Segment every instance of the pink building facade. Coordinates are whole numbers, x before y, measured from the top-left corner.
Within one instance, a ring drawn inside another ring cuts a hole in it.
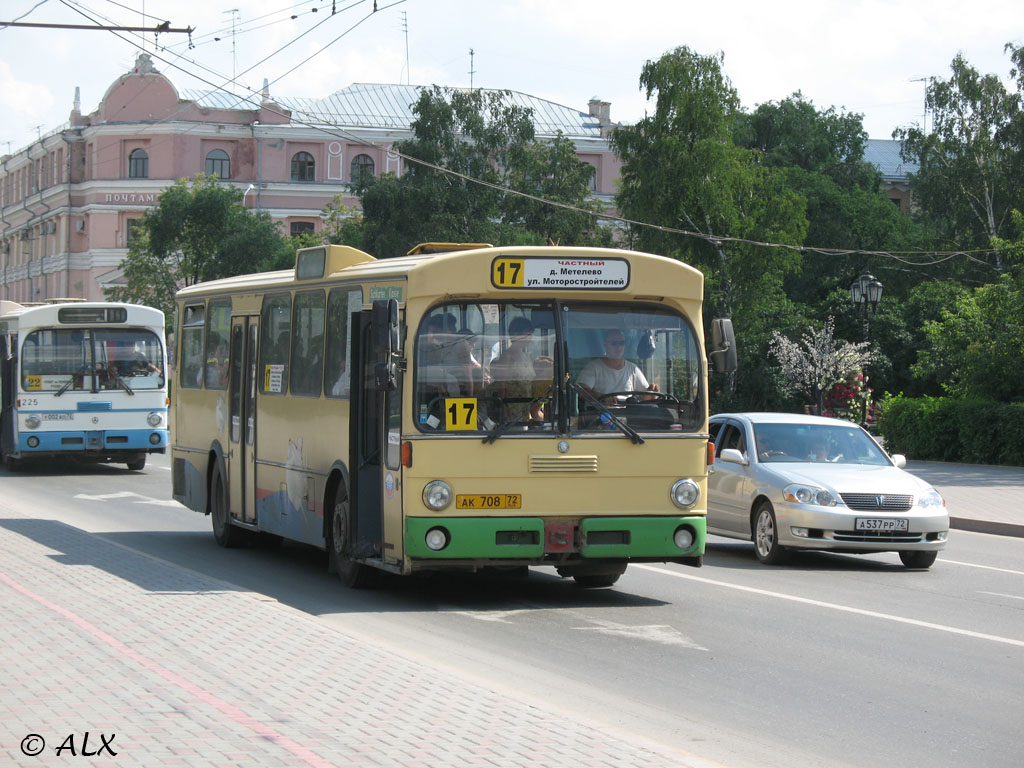
[[[0,161],[0,298],[22,302],[69,296],[100,301],[121,279],[121,266],[135,222],[159,202],[161,193],[177,179],[216,172],[222,183],[242,190],[246,207],[267,211],[287,235],[321,228],[321,210],[338,194],[349,196],[349,181],[359,172],[402,173],[402,160],[391,151],[394,143],[410,137],[411,105],[419,95],[417,86],[356,84],[321,99],[271,99],[265,87],[261,103],[225,92],[181,92],[141,54],[133,70],[119,78],[107,90],[94,113],[82,114],[77,92],[69,122]],[[533,109],[537,135],[544,138],[560,131],[575,142],[579,158],[596,166],[595,196],[610,203],[621,165],[609,146],[609,104],[593,99],[586,113],[514,92],[511,101]]]

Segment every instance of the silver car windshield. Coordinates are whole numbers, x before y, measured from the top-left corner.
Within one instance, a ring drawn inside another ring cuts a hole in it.
[[[757,459],[763,463],[784,462],[794,463],[801,462],[877,465],[886,465],[890,463],[888,458],[871,436],[858,427],[851,425],[850,427],[818,424],[804,424],[767,423],[753,425]]]

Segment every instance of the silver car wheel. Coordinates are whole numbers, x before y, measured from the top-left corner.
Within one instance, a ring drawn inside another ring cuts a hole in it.
[[[754,520],[753,540],[755,545],[755,552],[759,561],[766,564],[775,564],[785,562],[788,558],[789,552],[778,544],[777,525],[773,508],[770,502],[764,500],[757,509]]]

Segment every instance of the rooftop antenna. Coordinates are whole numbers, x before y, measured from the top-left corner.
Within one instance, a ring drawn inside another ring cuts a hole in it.
[[[236,85],[235,81],[237,77],[237,62],[235,42],[235,24],[237,16],[239,13],[239,8],[235,8],[222,12],[232,14],[232,57],[233,63],[232,76],[232,87],[234,88]]]
[[[925,88],[924,107],[922,121],[922,131],[926,136],[928,132],[927,127],[927,87]],[[918,82],[929,83],[930,78],[923,77],[921,78],[913,78],[908,81],[912,82]]]
[[[407,11],[402,11],[402,27],[405,36],[406,58],[407,86],[411,83],[411,74],[409,62],[408,28],[407,15]]]
[[[471,47],[469,50],[470,58],[470,68],[469,72],[470,76],[470,90],[473,90],[473,78],[475,71],[473,64],[474,58],[474,51]]]

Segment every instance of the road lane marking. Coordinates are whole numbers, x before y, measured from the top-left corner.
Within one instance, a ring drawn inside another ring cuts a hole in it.
[[[1002,597],[1007,598],[1020,600],[1024,600],[1024,596],[1007,594],[1003,593],[984,591],[980,591],[979,594],[983,594]]]
[[[676,645],[695,650],[708,651],[708,648],[701,646],[671,626],[665,625],[644,625],[632,626],[604,620],[590,619],[591,623],[599,625],[592,627],[574,627],[575,630],[595,632],[608,635],[632,638],[654,642],[666,645]]]
[[[684,579],[769,597],[845,612],[956,634],[1020,647],[1024,647],[1024,640],[1020,640],[982,633],[939,624],[826,602],[807,598],[724,582],[647,565],[633,564],[632,567]]]
[[[133,503],[139,504],[151,504],[161,506],[178,506],[180,503],[172,499],[157,499],[133,492],[128,491],[105,494],[92,495],[86,494],[77,494],[74,498],[78,499],[96,501],[103,501],[115,499],[137,498]]]
[[[940,562],[982,569],[990,570],[1024,576],[1024,571],[1015,570],[990,566],[972,563],[968,563],[959,561],[955,561],[942,558]]]
[[[218,710],[239,724],[250,729],[260,738],[275,744],[313,768],[335,768],[333,764],[273,728],[205,689],[154,661],[70,610],[28,589],[1,571],[0,581],[30,599],[62,616],[83,631],[105,644],[118,653],[188,693],[200,701]]]

